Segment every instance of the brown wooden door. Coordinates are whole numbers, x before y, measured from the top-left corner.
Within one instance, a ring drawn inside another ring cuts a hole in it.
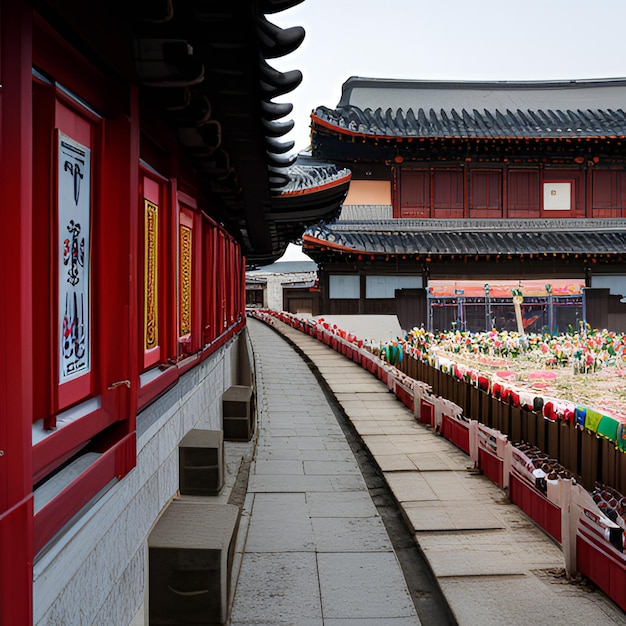
[[[433,179],[434,187],[434,204],[433,217],[438,218],[463,218],[463,214],[464,204],[463,199],[464,195],[463,176],[463,172],[460,168],[459,170],[435,170]]]
[[[426,169],[421,170],[412,170],[402,171],[401,175],[400,194],[400,207],[399,218],[424,218],[429,216],[430,208],[430,172]]]
[[[501,173],[498,171],[472,171],[471,175],[470,190],[471,194],[470,213],[470,217],[479,218],[502,218],[502,194]]]
[[[514,170],[509,172],[507,183],[507,217],[520,219],[523,218],[538,218],[540,214],[539,175],[538,170]]]

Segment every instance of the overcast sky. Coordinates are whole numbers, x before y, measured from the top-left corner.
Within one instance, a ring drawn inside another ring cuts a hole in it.
[[[288,137],[296,142],[296,150],[306,149],[309,144],[310,113],[317,105],[335,107],[340,97],[342,83],[351,76],[429,80],[527,80],[626,77],[626,0],[305,0],[300,5],[266,18],[282,27],[301,25],[307,30],[305,40],[298,50],[281,59],[270,60],[270,64],[282,71],[299,68],[304,76],[302,83],[296,90],[277,100],[293,102],[294,110],[290,117],[295,121],[295,129]]]

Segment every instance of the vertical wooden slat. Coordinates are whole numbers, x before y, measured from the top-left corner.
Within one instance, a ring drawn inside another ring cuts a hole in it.
[[[599,441],[596,435],[589,431],[585,430],[581,434],[580,474],[580,478],[583,485],[588,489],[593,489],[595,483],[598,479],[598,471]]]
[[[559,436],[560,432],[559,427],[559,423],[554,421],[545,420],[546,426],[546,439],[543,450],[548,454],[551,459],[559,459]]]

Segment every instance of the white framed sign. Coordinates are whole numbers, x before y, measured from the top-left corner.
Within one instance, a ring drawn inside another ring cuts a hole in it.
[[[91,209],[90,186],[90,149],[75,141],[63,133],[58,133],[57,205],[58,209],[58,308],[59,330],[59,385],[90,371],[90,226]]]
[[[544,182],[543,205],[544,211],[570,211],[572,207],[572,182]]]

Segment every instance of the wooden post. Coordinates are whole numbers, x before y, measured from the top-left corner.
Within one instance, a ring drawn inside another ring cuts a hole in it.
[[[521,308],[521,305],[523,301],[523,297],[520,289],[513,289],[513,302],[515,311],[518,333],[525,336],[525,331],[524,329]]]
[[[0,309],[0,350],[4,356],[0,361],[0,555],[0,624],[31,624],[33,619],[32,594],[34,547],[32,475],[33,370],[33,324],[32,263],[33,251],[32,182],[32,9],[30,1],[17,0],[3,3],[0,8],[0,52],[2,83],[1,136],[2,168],[0,172],[0,185],[3,190],[3,208],[0,212],[0,230],[5,234],[3,250],[5,260],[0,271],[0,290],[7,299]]]
[[[578,506],[572,507],[572,480],[559,480],[559,499],[561,511],[561,542],[566,572],[568,577],[572,577],[577,573],[576,544],[576,538],[578,522]]]

